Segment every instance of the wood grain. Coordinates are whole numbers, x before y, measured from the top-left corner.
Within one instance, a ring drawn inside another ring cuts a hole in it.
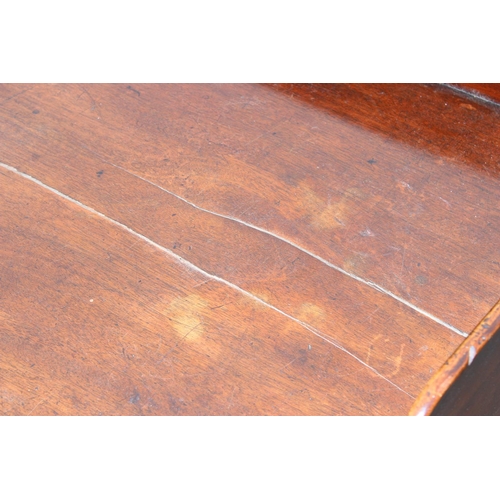
[[[3,268],[2,340],[9,357],[2,411],[11,414],[175,414],[404,414],[428,381],[500,295],[498,146],[499,112],[441,86],[399,85],[131,85],[0,85],[0,157],[5,209],[1,222]],[[95,298],[84,320],[76,296],[79,288],[105,297],[98,310]],[[16,361],[33,355],[42,338],[51,338],[36,364],[43,376]],[[35,401],[23,388],[27,380],[44,381],[44,397]],[[66,372],[55,371],[52,351],[58,348]],[[131,358],[117,352],[133,348],[139,358],[122,374]],[[168,324],[180,315],[189,332]],[[32,315],[29,308],[37,303],[53,305]],[[71,371],[69,358],[88,360]],[[112,261],[90,255],[93,246]],[[106,366],[117,380],[106,383]],[[178,341],[183,334],[197,342]],[[168,378],[159,374],[168,363]],[[59,328],[53,316],[65,318]],[[24,207],[25,197],[35,209]],[[15,336],[22,330],[23,344]]]
[[[0,410],[2,414],[52,415],[243,414],[380,414],[405,413],[412,399],[349,355],[276,311],[220,282],[213,280],[127,230],[3,168],[0,172],[1,255]]]
[[[479,99],[488,101],[492,104],[499,105],[500,107],[500,84],[496,83],[463,83],[459,84],[448,84],[453,88],[465,92],[476,101]]]
[[[500,300],[479,324],[471,334],[436,374],[431,379],[410,410],[410,415],[430,415],[439,416],[466,415],[485,416],[500,415]]]
[[[63,189],[68,182],[62,173],[75,167],[73,157],[101,160],[99,172],[110,162],[177,194],[203,208],[241,220],[289,240],[338,267],[375,284],[465,332],[470,332],[500,295],[500,260],[497,236],[500,225],[496,201],[500,194],[497,161],[500,136],[498,112],[438,87],[414,86],[281,86],[277,87],[230,85],[100,86],[37,86],[7,101],[2,108],[4,141],[0,148],[0,155],[6,163],[19,166],[33,174]]]

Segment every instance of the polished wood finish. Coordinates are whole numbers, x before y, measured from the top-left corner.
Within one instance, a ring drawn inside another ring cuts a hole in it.
[[[470,96],[473,98],[489,101],[491,104],[495,104],[500,106],[500,83],[464,83],[462,84],[449,84],[450,87],[460,91],[466,92]]]
[[[500,295],[499,213],[498,148],[499,112],[443,86],[401,85],[131,85],[0,85],[0,157],[6,204],[0,226],[4,243],[0,276],[5,287],[1,336],[9,355],[8,394],[0,403],[3,413],[60,414],[406,414],[418,394]],[[98,315],[90,308],[83,323],[75,296],[79,287],[105,294]],[[75,366],[72,380],[53,370],[55,361],[47,354],[57,347],[63,366],[82,355],[88,364]],[[42,337],[51,341],[32,369],[16,364]],[[35,409],[24,388],[27,380],[44,380],[46,391]],[[179,310],[186,328],[203,329],[211,345],[205,352],[205,336],[166,327]],[[134,347],[141,361],[123,375],[123,352]],[[30,307],[38,300],[52,307],[31,317]],[[92,258],[88,249],[95,244],[112,260]],[[62,269],[73,287],[68,289],[55,286]],[[23,197],[36,199],[37,213],[23,207]],[[119,381],[105,390],[102,382],[110,374]],[[74,397],[56,403],[54,395],[61,391]],[[13,344],[17,331],[23,331],[24,343]],[[185,334],[201,343],[177,342]],[[114,402],[97,404],[100,392]],[[196,372],[196,388],[184,377]],[[52,315],[66,319],[57,329]],[[172,405],[166,394],[186,404]],[[70,349],[64,338],[79,339]],[[127,404],[135,398],[136,390],[142,404]],[[75,381],[81,374],[86,390]],[[126,330],[128,340],[115,340]],[[250,371],[264,375],[252,380]],[[115,269],[113,259],[124,261]]]
[[[500,197],[499,168],[496,160],[500,145],[499,112],[440,87],[390,85],[312,86],[175,85],[157,86],[128,85],[64,86],[9,87],[9,94],[21,93],[4,103],[0,110],[2,140],[0,154],[4,161],[64,189],[72,181],[75,192],[84,189],[61,173],[77,171],[86,186],[99,170],[109,171],[115,165],[173,192],[206,209],[243,220],[292,241],[337,266],[378,285],[465,332],[470,332],[500,296],[500,252],[496,236],[500,218],[493,202]],[[78,157],[81,164],[96,164],[95,172],[84,177],[81,165],[73,161]]]
[[[209,277],[107,219],[5,169],[0,169],[1,257],[2,299],[1,306],[0,411],[5,414],[56,415],[235,414],[396,414],[406,412],[412,398],[345,352],[299,323],[245,294]],[[320,308],[305,304],[303,318],[321,313]]]
[[[410,415],[500,415],[500,300],[464,342],[436,374],[432,378],[411,409]]]

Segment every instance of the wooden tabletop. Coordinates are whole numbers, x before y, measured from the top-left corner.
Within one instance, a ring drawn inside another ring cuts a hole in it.
[[[423,387],[500,297],[500,165],[500,104],[464,90],[445,85],[75,85],[0,85],[0,414],[13,415],[370,415],[407,414]]]

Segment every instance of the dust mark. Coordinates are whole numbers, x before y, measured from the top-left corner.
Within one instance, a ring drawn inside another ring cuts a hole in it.
[[[202,326],[204,317],[204,312],[210,305],[202,298],[194,293],[187,296],[173,299],[163,313],[166,316],[171,320],[172,326],[176,333],[180,336],[182,340],[195,341],[201,337],[204,331]]]
[[[373,237],[376,235],[368,228],[358,233],[363,237]]]
[[[133,394],[132,395],[129,399],[129,403],[134,404],[136,404],[140,399],[140,394],[136,391],[138,390],[134,390]]]
[[[391,373],[391,377],[392,376],[396,375],[399,371],[400,369],[403,356],[404,347],[405,347],[403,343],[401,346],[399,355],[395,358],[395,363],[396,367],[394,371]]]
[[[424,285],[428,283],[428,279],[424,276],[423,275],[419,275],[415,277],[415,282],[420,285]]]

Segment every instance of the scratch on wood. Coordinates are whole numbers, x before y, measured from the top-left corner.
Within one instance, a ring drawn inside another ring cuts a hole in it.
[[[404,347],[405,347],[403,343],[400,348],[400,352],[399,356],[396,357],[395,362],[396,367],[395,370],[391,373],[391,377],[395,375],[399,372],[401,365],[403,355]]]
[[[3,104],[15,98],[16,97],[21,95],[31,90],[34,87],[29,87],[31,88],[26,89],[15,94],[9,97],[4,99],[0,104],[4,105]]]
[[[241,220],[237,218],[215,212],[201,207],[155,183],[105,159],[95,152],[83,145],[80,145],[97,157],[103,162],[121,170],[169,194],[195,208],[206,213],[238,223],[280,240],[286,243],[335,270],[369,287],[394,299],[412,309],[418,313],[447,328],[463,337],[468,337],[467,333],[442,320],[375,283],[363,278],[332,263],[291,241],[284,237],[250,223]]]
[[[270,304],[251,293],[228,281],[215,275],[209,273],[152,240],[125,225],[55,189],[39,180],[13,167],[0,163],[0,167],[24,178],[36,184],[58,196],[82,208],[87,211],[104,219],[141,239],[148,244],[156,248],[177,261],[193,272],[197,272],[213,280],[224,284],[240,293],[302,326],[304,328],[348,355],[360,363],[381,378],[410,397],[414,397],[396,384],[381,374],[374,368],[367,364],[336,341],[327,335],[308,324],[292,316],[278,308]],[[197,324],[191,331],[195,329],[200,324]]]
[[[139,91],[135,89],[130,85],[128,85],[127,88],[128,89],[135,93],[140,97],[141,95],[140,91]]]
[[[157,363],[158,364],[159,364],[164,361],[164,359],[186,339],[190,333],[192,333],[196,328],[202,324],[201,320],[198,324],[193,327],[186,333],[182,339],[181,339],[164,354]]]
[[[205,280],[193,286],[192,288],[196,288],[205,284],[211,281],[212,280],[209,279]]]
[[[91,111],[96,111],[96,113],[98,117],[98,119],[102,119],[101,118],[95,99],[93,97],[83,85],[80,85],[80,87],[83,91],[90,99],[92,104]]]
[[[28,416],[30,416],[36,409],[40,405],[46,401],[46,399],[42,399],[44,400],[39,401],[35,406],[27,415]]]
[[[467,97],[475,99],[486,102],[486,103],[491,104],[497,107],[500,106],[500,104],[497,102],[479,93],[480,92],[477,93],[467,90],[461,88],[451,84],[442,84],[440,85],[448,88],[455,92],[458,92],[467,95]]]
[[[297,357],[291,361],[284,366],[280,369],[280,372],[282,372],[289,366],[295,362],[295,361],[299,358]]]
[[[451,206],[450,202],[449,202],[441,197],[437,197],[441,200],[446,204],[448,208],[451,208]]]

